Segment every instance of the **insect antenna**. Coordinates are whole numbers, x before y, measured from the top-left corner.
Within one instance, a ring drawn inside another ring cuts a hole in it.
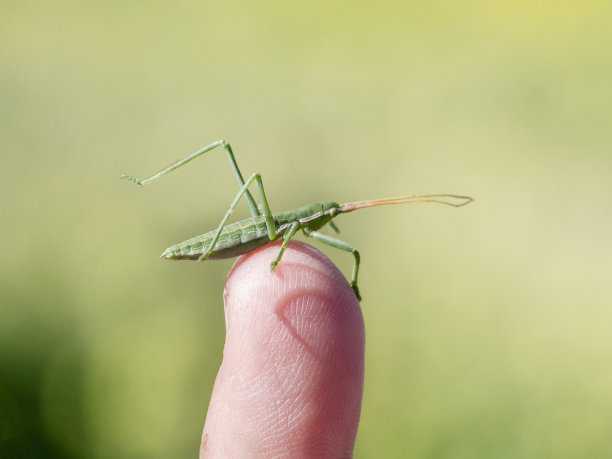
[[[434,194],[432,195],[418,195],[370,200],[358,201],[341,204],[340,207],[342,213],[350,212],[359,209],[370,207],[385,205],[424,202],[433,202],[447,205],[455,207],[460,207],[468,204],[473,201],[472,197],[448,194]]]

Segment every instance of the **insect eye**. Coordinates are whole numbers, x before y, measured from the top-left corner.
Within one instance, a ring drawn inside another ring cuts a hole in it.
[[[334,207],[330,209],[330,215],[331,217],[335,217],[339,213],[339,209],[336,207]]]

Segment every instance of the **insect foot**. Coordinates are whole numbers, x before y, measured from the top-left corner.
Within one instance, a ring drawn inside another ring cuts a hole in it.
[[[351,286],[358,300],[361,301],[362,299],[358,288],[356,284],[351,284]]]
[[[132,182],[137,184],[137,185],[141,186],[143,185],[141,180],[138,179],[127,175],[126,174],[122,174],[120,177],[120,179],[124,179]]]

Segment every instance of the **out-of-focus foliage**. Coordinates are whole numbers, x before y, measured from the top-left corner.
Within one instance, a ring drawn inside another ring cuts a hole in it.
[[[479,458],[612,457],[612,294],[609,286],[612,255],[612,128],[612,38],[610,2],[361,1],[255,2],[233,0],[221,2],[4,2],[0,8],[0,234],[3,245],[0,266],[0,457],[194,457],[223,343],[222,289],[230,261],[197,264],[161,261],[156,257],[166,246],[214,227],[237,189],[224,157],[215,153],[143,190],[118,180],[120,172],[144,176],[220,137],[231,141],[243,172],[262,171],[272,209],[279,211],[322,199],[345,201],[416,193],[451,192],[473,195],[477,202],[460,210],[431,205],[371,209],[338,218],[343,237],[362,251],[361,285],[367,332],[367,362],[363,412],[355,457]],[[351,257],[324,249],[348,273]]]

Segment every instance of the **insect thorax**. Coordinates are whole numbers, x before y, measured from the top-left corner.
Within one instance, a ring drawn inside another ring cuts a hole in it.
[[[304,226],[306,228],[312,231],[318,230],[330,221],[332,217],[332,213],[334,215],[333,209],[339,209],[339,204],[332,201],[325,201],[321,202],[315,202],[294,210],[280,214],[280,218],[286,218],[288,222],[300,221]]]

